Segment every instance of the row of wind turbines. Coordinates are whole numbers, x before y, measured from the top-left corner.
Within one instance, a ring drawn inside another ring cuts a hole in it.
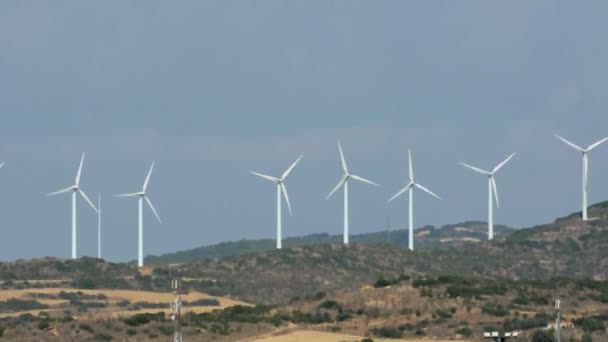
[[[48,194],[52,196],[71,193],[72,199],[71,259],[77,258],[77,198],[79,194],[85,201],[98,215],[98,257],[101,258],[101,194],[98,198],[98,203],[96,207],[80,186],[85,154],[81,157],[74,184],[68,187]],[[371,185],[378,186],[375,182],[351,173],[348,168],[340,142],[338,142],[338,147],[343,175],[327,196],[326,200],[333,196],[341,187],[344,192],[344,223],[343,244],[349,244],[349,182],[353,180]],[[280,177],[276,177],[250,171],[254,175],[275,183],[277,192],[276,249],[282,249],[282,203],[284,198],[291,216],[292,210],[285,182],[292,171],[301,160],[303,156],[299,156]],[[155,163],[153,160],[145,179],[141,191],[115,195],[119,197],[138,197],[138,267],[142,267],[144,263],[143,244],[143,210],[145,201],[158,221],[162,223],[159,215],[148,195],[147,190]],[[440,197],[415,180],[411,149],[408,150],[409,168],[409,182],[393,196],[388,199],[387,203],[391,202],[407,192],[409,196],[408,248],[414,251],[414,216],[413,201],[414,189],[420,190],[440,200]],[[459,164],[488,178],[488,240],[494,239],[493,218],[494,200],[499,208],[498,191],[495,176],[517,153],[514,153],[489,171],[464,163]],[[583,165],[582,204],[582,220],[588,220],[588,194],[589,182],[588,178],[589,166],[589,153],[603,143],[608,141],[608,137],[598,141],[585,148],[579,146],[557,135],[558,139],[582,154]],[[6,164],[2,161],[0,169]]]
[[[74,185],[68,187],[48,194],[48,196],[53,196],[67,193],[71,193],[72,201],[72,232],[71,255],[72,259],[77,259],[77,217],[76,213],[77,203],[77,194],[79,194],[98,215],[98,258],[101,258],[101,195],[99,195],[98,207],[95,206],[80,186],[80,182],[84,161],[85,155],[83,152],[75,179]],[[143,202],[145,201],[155,216],[159,223],[162,223],[161,219],[146,192],[154,166],[154,161],[153,161],[146,177],[141,192],[129,193],[117,195],[119,197],[138,197],[138,267],[143,267]]]
[[[379,187],[377,183],[357,175],[350,173],[341,144],[338,140],[338,147],[341,165],[343,174],[336,186],[327,194],[326,201],[342,187],[344,194],[343,244],[349,244],[349,181],[353,180]],[[461,162],[461,165],[488,178],[488,239],[492,240],[494,236],[494,200],[498,209],[500,206],[497,185],[495,175],[518,153],[512,153],[490,171]],[[409,197],[408,242],[408,248],[414,251],[414,189],[418,189],[438,199],[442,199],[430,190],[416,181],[414,175],[414,169],[411,150],[408,150],[409,170],[409,182],[393,196],[388,199],[387,203],[391,202],[407,192]],[[287,204],[290,216],[292,211],[286,186],[285,180],[302,158],[301,155],[279,178],[251,171],[252,174],[272,182],[276,184],[277,192],[276,249],[282,249],[282,196]],[[582,220],[588,220],[588,191],[589,153],[603,143],[608,141],[608,137],[600,140],[585,148],[579,146],[555,134],[555,137],[582,154],[583,164],[583,177],[582,192],[583,196],[582,207]]]

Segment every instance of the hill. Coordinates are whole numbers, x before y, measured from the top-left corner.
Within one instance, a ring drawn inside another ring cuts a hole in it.
[[[185,263],[202,259],[244,255],[260,252],[275,250],[276,241],[269,239],[261,239],[259,240],[243,240],[223,243],[170,253],[158,256],[146,256],[146,264],[166,264]],[[416,249],[435,248],[448,245],[453,246],[460,245],[464,242],[478,242],[487,239],[487,223],[479,221],[471,221],[458,224],[448,225],[438,228],[431,226],[426,226],[415,230]],[[388,245],[398,248],[408,248],[408,232],[404,228],[395,230],[387,230],[370,233],[351,235],[350,240],[353,243],[369,245]],[[339,244],[343,240],[342,235],[333,235],[322,233],[284,239],[283,244],[284,248],[289,248],[307,246],[318,244]],[[497,240],[502,240],[512,233],[514,229],[498,224],[495,228],[495,235]]]
[[[220,258],[209,258],[173,267],[173,273],[183,277],[203,279],[206,281],[190,283],[197,290],[217,295],[230,295],[249,302],[271,304],[282,304],[297,296],[311,296],[317,291],[351,290],[374,281],[379,276],[396,277],[402,274],[410,276],[425,275],[472,276],[495,279],[528,280],[546,280],[557,277],[603,280],[608,280],[608,207],[604,202],[592,207],[590,211],[595,219],[584,223],[576,214],[557,219],[554,223],[518,231],[501,240],[475,242],[464,240],[455,245],[451,244],[434,248],[420,249],[413,253],[401,248],[377,244],[365,244],[357,243],[347,246],[339,244],[319,244]],[[167,266],[158,265],[155,270],[167,272]],[[459,227],[453,227],[452,231],[460,233]]]

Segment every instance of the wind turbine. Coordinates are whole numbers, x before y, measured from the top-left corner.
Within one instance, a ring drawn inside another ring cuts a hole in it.
[[[348,188],[349,180],[352,179],[365,183],[377,186],[379,185],[369,180],[363,178],[359,176],[355,175],[349,173],[348,169],[340,143],[338,140],[338,145],[341,161],[342,168],[344,173],[342,177],[338,183],[329,194],[326,198],[326,200],[330,198],[340,187],[344,187],[344,230],[343,241],[346,246],[349,242],[349,226],[348,203]]]
[[[148,173],[145,179],[141,192],[122,194],[116,196],[121,197],[138,197],[138,267],[143,267],[143,202],[145,199],[146,202],[158,221],[158,222],[162,224],[162,222],[155,208],[146,193],[149,182],[154,166],[155,162],[153,160]]]
[[[476,172],[488,177],[488,206],[489,214],[488,227],[488,231],[489,240],[492,240],[494,236],[493,225],[493,208],[492,197],[494,197],[496,202],[497,208],[499,208],[499,201],[496,182],[495,179],[495,174],[518,153],[513,153],[506,159],[499,164],[491,171],[487,171],[461,162],[460,164]]]
[[[588,162],[588,153],[603,143],[608,140],[608,137],[596,142],[585,149],[576,145],[573,143],[557,135],[554,136],[577,151],[582,153],[583,165],[582,196],[583,194],[582,213],[582,219],[586,221],[588,218],[588,173],[589,169]]]
[[[48,194],[48,196],[52,196],[70,192],[72,192],[72,255],[72,259],[77,259],[77,230],[76,207],[77,193],[79,193],[96,213],[98,211],[97,209],[88,197],[80,187],[80,181],[85,155],[83,152],[80,163],[75,180],[75,184],[67,188]]]
[[[414,249],[414,224],[413,220],[414,216],[413,207],[413,191],[415,187],[425,192],[438,199],[442,199],[441,198],[423,186],[415,182],[414,175],[412,159],[411,150],[408,150],[409,164],[409,183],[392,197],[388,201],[387,203],[392,201],[403,194],[407,191],[409,192],[409,216],[408,247],[412,252]]]
[[[291,217],[292,211],[289,200],[287,191],[284,182],[293,169],[299,162],[303,156],[300,156],[282,175],[280,178],[275,177],[262,174],[256,172],[250,171],[250,173],[275,183],[277,187],[277,239],[276,243],[277,249],[282,249],[282,224],[281,203],[282,205],[281,192],[284,197]]]

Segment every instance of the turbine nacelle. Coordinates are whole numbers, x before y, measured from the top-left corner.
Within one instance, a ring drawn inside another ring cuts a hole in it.
[[[303,155],[300,155],[297,160],[292,163],[281,176],[280,178],[267,175],[251,171],[250,173],[259,177],[270,181],[274,183],[279,187],[279,191],[283,194],[283,198],[284,198],[287,204],[290,215],[292,215],[292,211],[286,187],[284,182],[291,172],[300,161],[303,157]]]
[[[151,166],[143,184],[142,191],[138,192],[115,195],[118,197],[138,197],[146,202],[156,218],[162,225],[162,221],[146,192],[150,179],[155,163],[153,160]]]
[[[336,191],[342,187],[351,179],[352,179],[375,186],[380,186],[376,183],[362,177],[350,173],[344,156],[343,150],[339,141],[338,140],[338,145],[340,157],[341,164],[343,172],[343,176],[342,177],[337,184],[327,196],[326,200],[330,198]]]
[[[75,180],[75,184],[67,188],[53,192],[48,194],[48,196],[53,196],[65,193],[71,192],[75,193],[79,193],[83,198],[95,212],[99,213],[98,209],[95,206],[86,194],[80,187],[80,181],[82,173],[84,159],[85,157],[85,153],[83,153],[80,162]]]

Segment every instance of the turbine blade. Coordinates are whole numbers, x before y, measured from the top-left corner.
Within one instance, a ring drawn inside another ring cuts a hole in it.
[[[52,196],[60,194],[67,193],[71,191],[73,191],[73,187],[69,187],[61,190],[50,193],[46,196]]]
[[[83,165],[84,160],[85,156],[85,153],[83,153],[81,158],[79,166],[75,180],[75,185],[77,185],[78,186],[80,181]]]
[[[340,188],[343,186],[346,181],[348,176],[346,175],[344,175],[340,180],[338,183],[329,194],[325,199],[327,200],[328,199]]]
[[[491,177],[493,191],[496,203],[498,208],[500,207],[499,199],[498,194],[496,182],[494,177]]]
[[[607,141],[608,141],[608,137],[605,138],[589,146],[587,149],[588,152],[594,149],[603,143]]]
[[[279,180],[278,178],[266,175],[251,171],[249,172],[252,174],[258,176],[267,180],[268,180],[275,182],[279,182]]]
[[[513,158],[517,153],[513,153],[506,159],[502,162],[496,166],[492,172],[493,174],[497,172]]]
[[[570,146],[576,150],[580,152],[584,152],[585,150],[579,146],[565,139],[558,135],[555,135],[556,139],[557,138],[566,144]]]
[[[281,178],[281,180],[287,179],[285,178],[290,174],[293,169],[299,162],[302,159],[303,155],[301,155],[288,169],[284,172]]]
[[[3,163],[0,163],[0,169],[4,166],[5,162],[1,162]]]
[[[378,186],[380,185],[376,183],[359,176],[355,175],[350,175],[350,177],[356,180],[366,183],[376,186]]]
[[[410,183],[398,192],[387,201],[387,203],[391,202],[392,201],[398,197],[400,196],[407,191],[412,187],[414,183],[410,182]]]
[[[410,181],[413,182],[414,182],[414,173],[412,159],[411,149],[408,149],[409,165],[409,173]]]
[[[145,179],[142,192],[144,192],[145,193],[148,186],[151,175],[155,164],[155,161],[152,161],[152,163],[148,173]]]
[[[292,216],[292,211],[288,195],[286,188],[284,184],[285,183],[280,183],[280,186],[289,210],[290,216]]]
[[[460,164],[463,166],[468,168],[483,175],[487,175],[486,176],[490,175],[490,172],[484,170],[461,162]]]
[[[136,197],[141,195],[141,193],[125,193],[127,194],[123,194],[115,195],[118,197]]]
[[[419,184],[414,184],[416,187],[425,192],[438,199],[442,199],[440,197],[428,189],[423,186]]]
[[[99,214],[98,210],[86,194],[85,192],[80,189],[78,189],[78,191],[80,194],[91,207],[95,212]]]
[[[341,161],[342,167],[345,174],[349,174],[348,169],[343,152],[340,142],[338,140],[338,145]]]
[[[162,222],[156,210],[148,196],[144,196],[145,199],[148,205],[154,214],[158,221],[158,222],[162,224]]]

